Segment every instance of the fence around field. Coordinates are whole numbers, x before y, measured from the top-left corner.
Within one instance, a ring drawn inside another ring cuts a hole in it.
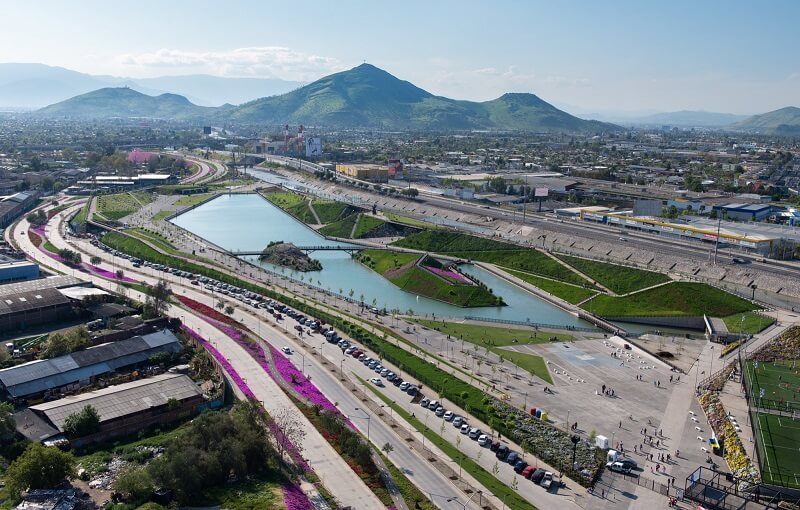
[[[783,416],[794,416],[795,413],[800,415],[800,401],[792,400],[779,400],[760,396],[757,371],[752,370],[752,364],[744,360],[741,366],[743,367],[743,376],[742,380],[745,395],[749,408],[754,409],[760,412],[766,412]]]

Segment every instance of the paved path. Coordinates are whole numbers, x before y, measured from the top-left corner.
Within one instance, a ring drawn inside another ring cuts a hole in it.
[[[365,484],[349,467],[314,427],[298,412],[307,436],[303,442],[303,454],[328,489],[340,503],[360,509],[382,508],[382,504]],[[218,346],[265,407],[272,414],[282,408],[294,408],[293,404],[272,379],[268,377],[254,359],[226,335],[201,319],[183,309],[172,305],[168,311],[169,316],[181,317],[184,323]],[[42,263],[66,274],[74,273],[81,278],[92,282],[95,286],[116,292],[118,284],[104,279],[77,272],[47,256],[31,244],[26,234],[28,227],[27,221],[22,219],[12,231],[18,243],[29,256]],[[57,235],[50,222],[47,229],[48,238],[56,247],[65,247],[69,246],[64,239]],[[135,299],[144,301],[146,296],[131,290],[128,294]],[[56,217],[63,218],[66,214],[62,213]]]

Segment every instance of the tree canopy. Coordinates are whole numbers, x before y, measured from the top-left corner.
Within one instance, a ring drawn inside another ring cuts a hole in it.
[[[11,495],[16,498],[24,491],[34,489],[46,489],[55,487],[64,480],[74,478],[75,474],[75,460],[72,455],[53,447],[45,447],[38,443],[31,443],[22,454],[10,464],[5,474],[6,485]]]

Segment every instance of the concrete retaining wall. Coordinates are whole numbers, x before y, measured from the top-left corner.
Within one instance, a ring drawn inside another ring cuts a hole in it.
[[[607,320],[614,322],[625,322],[658,326],[705,331],[705,322],[702,316],[698,317],[606,317]]]

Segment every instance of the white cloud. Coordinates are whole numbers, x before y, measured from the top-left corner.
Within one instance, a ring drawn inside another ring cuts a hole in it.
[[[292,50],[286,47],[269,46],[238,48],[233,50],[200,52],[171,49],[162,49],[147,53],[118,55],[114,59],[118,65],[130,71],[148,74],[154,72],[163,73],[168,69],[170,74],[205,73],[229,77],[244,77],[277,78],[292,80],[309,81],[345,68],[337,58],[308,54]]]

